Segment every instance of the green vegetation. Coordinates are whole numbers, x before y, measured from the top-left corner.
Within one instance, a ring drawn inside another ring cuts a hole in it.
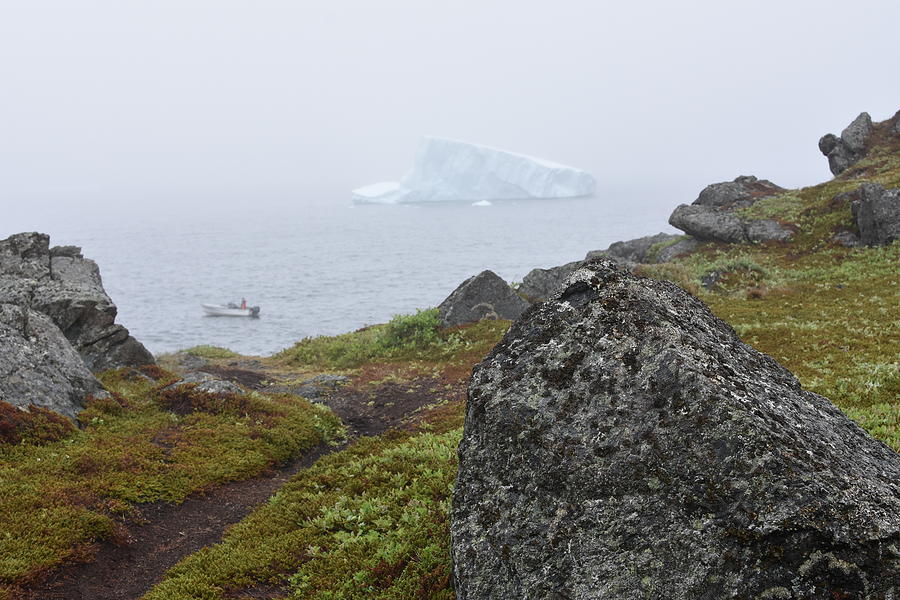
[[[209,345],[199,345],[184,350],[185,353],[202,358],[213,359],[226,359],[239,357],[240,355],[226,348]]]
[[[292,347],[277,354],[276,358],[289,365],[304,365],[323,368],[340,369],[357,367],[366,363],[381,360],[438,360],[449,357],[470,347],[473,340],[479,338],[480,329],[469,333],[464,329],[452,329],[446,330],[441,328],[437,309],[419,310],[415,315],[397,315],[387,324],[371,326],[357,331],[332,337],[324,336],[303,339]]]
[[[197,553],[176,566],[146,598],[165,599],[249,597],[258,586],[274,586],[286,598],[330,600],[374,599],[454,598],[450,585],[448,501],[456,465],[455,446],[461,435],[462,405],[450,402],[431,426],[358,442],[295,477],[272,500],[227,534],[222,543]],[[795,226],[798,232],[791,243],[726,245],[709,243],[674,263],[642,266],[642,274],[675,282],[703,299],[716,314],[728,322],[747,343],[771,355],[797,375],[804,386],[831,399],[874,436],[900,451],[900,271],[900,243],[884,248],[846,249],[832,242],[834,231],[851,226],[850,204],[834,197],[869,180],[900,187],[900,147],[876,148],[854,169],[831,182],[765,199],[744,211],[747,218],[772,218]],[[485,323],[445,332],[426,323],[405,325],[420,334],[389,337],[388,324],[333,338],[307,339],[281,354],[280,360],[293,364],[370,367],[373,361],[394,360],[396,378],[412,375],[403,369],[427,359],[440,368],[455,360],[452,371],[461,379],[504,330]],[[462,341],[470,351],[462,354],[455,351]],[[666,244],[651,249],[657,254]]]
[[[426,376],[442,383],[433,387],[434,403],[416,415],[418,425],[373,438],[361,439],[293,477],[274,497],[226,534],[221,542],[184,559],[145,597],[149,600],[272,597],[273,589],[284,598],[331,600],[369,599],[451,599],[448,513],[464,406],[452,393],[508,328],[508,322],[487,321],[460,328],[441,329],[434,309],[343,335],[305,339],[274,357],[269,365],[296,374],[312,369],[352,369],[360,387],[394,385]],[[160,389],[169,381],[165,372],[147,372],[156,382],[128,370],[106,373],[103,383],[116,392],[111,399],[94,400],[82,416],[87,428],[76,432],[41,414],[5,423],[0,409],[0,434],[8,443],[0,448],[0,599],[5,600],[2,585],[59,561],[85,540],[113,536],[135,503],[162,499],[178,501],[197,488],[254,474],[266,465],[340,434],[334,416],[291,396],[208,396],[189,388],[169,393]],[[642,266],[642,274],[672,281],[700,297],[748,343],[788,367],[806,388],[827,396],[874,436],[900,451],[900,242],[884,248],[849,249],[835,245],[831,235],[852,225],[848,201],[835,197],[868,180],[900,188],[900,136],[885,139],[882,130],[868,157],[834,180],[759,201],[742,212],[747,218],[772,218],[794,226],[798,232],[790,243],[728,245],[708,243],[674,263]],[[229,351],[201,346],[188,352],[213,359],[233,357]]]
[[[461,433],[459,404],[456,412],[430,425],[426,430],[395,432],[376,438],[361,439],[344,451],[320,459],[312,468],[297,475],[264,505],[238,525],[229,530],[221,543],[200,551],[170,570],[165,580],[144,597],[148,600],[218,599],[236,596],[261,584],[282,586],[289,597],[317,599],[413,599],[451,600],[448,515],[451,490],[456,471],[456,449]]]
[[[107,372],[100,377],[112,397],[92,399],[79,417],[84,428],[80,430],[35,410],[31,422],[18,426],[19,440],[9,436],[0,445],[0,598],[4,598],[4,585],[10,586],[79,552],[80,545],[117,535],[136,504],[158,501],[180,502],[189,494],[214,484],[256,476],[269,466],[342,435],[342,426],[330,411],[293,396],[234,395],[214,397],[187,386],[172,391],[161,389],[176,378],[153,367],[143,370],[123,369]],[[146,375],[159,376],[158,382]]]

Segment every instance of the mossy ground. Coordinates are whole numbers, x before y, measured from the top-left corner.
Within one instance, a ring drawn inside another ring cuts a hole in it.
[[[191,493],[219,483],[253,477],[266,468],[342,435],[340,421],[326,409],[296,397],[255,394],[213,397],[188,386],[172,392],[161,389],[176,378],[157,368],[149,368],[147,373],[129,369],[106,372],[100,379],[114,395],[107,399],[93,399],[79,416],[83,429],[69,427],[51,440],[27,437],[0,445],[0,598],[15,598],[12,587],[63,561],[83,555],[89,542],[118,537],[139,504],[161,501],[178,503]]]
[[[247,598],[384,599],[451,599],[448,504],[456,469],[456,446],[462,434],[463,401],[436,387],[433,406],[407,427],[375,438],[359,439],[345,450],[329,455],[296,476],[246,520],[229,530],[222,541],[181,561],[145,598],[156,600]],[[877,438],[900,450],[900,277],[900,243],[886,248],[845,249],[832,242],[833,232],[851,227],[850,206],[833,198],[867,180],[900,187],[900,139],[884,137],[882,126],[866,159],[835,180],[761,201],[746,211],[749,217],[774,218],[797,227],[793,242],[743,245],[706,244],[691,255],[670,264],[643,267],[644,275],[669,279],[698,295],[746,341],[790,368],[807,388],[827,396]],[[439,329],[429,311],[342,336],[308,339],[268,360],[269,367],[288,373],[304,373],[319,369],[341,369],[368,384],[409,380],[426,375],[458,384],[506,330],[506,322],[487,322],[452,330]],[[168,497],[159,490],[179,489],[177,472],[154,488],[162,476],[134,477],[130,461],[122,459],[121,443],[100,440],[142,441],[149,431],[159,432],[179,417],[152,407],[116,425],[109,415],[118,409],[111,405],[90,414],[103,421],[76,435],[92,441],[90,456],[103,447],[105,466],[103,497],[115,504],[102,510],[86,508],[97,505],[89,485],[49,483],[38,462],[70,464],[73,454],[59,458],[69,441],[27,447],[28,461],[19,459],[15,472],[26,488],[33,477],[45,482],[40,497],[87,495],[83,506],[69,499],[61,504],[76,515],[52,514],[48,532],[59,548],[70,548],[80,540],[65,540],[69,522],[81,523],[82,538],[114,534],[116,510],[125,512],[136,499]],[[200,447],[216,450],[239,443],[229,436],[217,440],[207,424]],[[140,383],[119,383],[124,397],[140,396]],[[208,482],[242,469],[239,459],[226,473],[208,473]],[[720,274],[709,290],[701,283],[712,270]],[[39,562],[33,559],[12,572],[25,572]],[[228,414],[212,415],[235,427]],[[0,490],[0,502],[11,496]]]

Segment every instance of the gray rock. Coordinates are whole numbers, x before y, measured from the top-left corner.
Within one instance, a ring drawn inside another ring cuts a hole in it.
[[[669,223],[673,226],[700,240],[719,241],[730,243],[740,243],[748,241],[742,220],[732,212],[713,207],[697,205],[686,205],[682,204],[675,208],[669,219]]]
[[[76,246],[56,246],[51,248],[50,249],[50,257],[83,258],[81,248]]]
[[[466,280],[455,289],[438,307],[440,319],[445,326],[452,326],[475,322],[485,319],[517,319],[528,306],[527,302],[517,295],[503,279],[491,271],[487,270]]]
[[[863,152],[867,140],[873,129],[873,124],[870,115],[864,111],[846,128],[842,132],[841,139],[844,143],[851,151],[859,153]]]
[[[730,243],[776,241],[787,241],[794,235],[792,230],[771,219],[743,219],[731,211],[723,208],[697,205],[682,205],[677,207],[670,217],[669,223],[679,229],[700,240],[715,241]]]
[[[860,160],[865,154],[865,146],[873,128],[871,117],[864,111],[844,130],[839,138],[833,134],[827,134],[819,140],[819,150],[828,158],[830,170],[834,175],[838,175]]]
[[[698,240],[689,236],[681,236],[681,239],[675,243],[661,249],[656,256],[654,262],[658,264],[670,262],[676,258],[693,252],[700,244]]]
[[[44,314],[12,304],[0,304],[0,400],[21,408],[33,405],[52,410],[73,419],[84,405],[89,395],[102,395],[103,388],[87,368],[83,361],[56,325]]]
[[[656,245],[674,240],[681,236],[675,234],[659,233],[654,235],[646,236],[626,241],[614,242],[602,253],[607,257],[621,264],[633,264],[655,262],[655,257],[649,257],[648,255],[652,247]],[[592,257],[596,259],[596,255]]]
[[[845,247],[858,247],[862,245],[858,235],[851,231],[844,230],[838,232],[833,235],[832,240],[838,244]]]
[[[220,379],[213,375],[200,371],[187,373],[179,380],[165,387],[166,390],[173,389],[187,385],[196,385],[196,390],[203,392],[214,394],[245,394],[244,390],[236,384],[230,381]]]
[[[452,557],[457,598],[609,599],[830,598],[896,598],[900,584],[900,455],[873,439],[823,397],[803,390],[797,380],[774,360],[742,343],[728,325],[714,316],[704,304],[671,283],[635,277],[606,261],[578,270],[555,300],[530,308],[472,374],[451,515]]]
[[[860,239],[863,244],[870,246],[888,245],[900,237],[900,189],[886,190],[881,185],[870,183],[864,183],[858,188],[857,193],[858,200],[851,204],[852,213],[860,234]]]
[[[245,394],[244,390],[238,385],[230,381],[217,379],[210,380],[200,383],[195,389],[199,391],[214,394]]]
[[[771,219],[760,219],[756,220],[746,220],[744,223],[745,233],[748,241],[754,242],[777,241],[789,241],[793,236],[794,232],[790,229]]]
[[[523,279],[522,283],[518,288],[518,293],[530,302],[544,301],[555,293],[567,277],[581,265],[581,261],[574,261],[567,264],[547,269],[536,268],[529,272]]]
[[[731,205],[739,201],[745,201],[748,205],[761,198],[777,195],[786,190],[768,180],[760,180],[754,176],[740,176],[731,182],[724,182],[708,185],[693,203],[694,205],[719,207]]]
[[[154,363],[152,355],[121,326],[115,323],[117,309],[105,292],[96,263],[81,256],[80,249],[73,246],[49,248],[49,236],[37,233],[22,233],[0,241],[0,301],[39,311],[49,316],[73,345],[91,370],[97,371],[120,366],[132,366]]]

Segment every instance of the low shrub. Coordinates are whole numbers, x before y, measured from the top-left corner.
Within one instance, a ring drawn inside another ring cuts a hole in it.
[[[36,406],[32,406],[25,410],[20,409],[4,401],[0,401],[0,444],[13,445],[23,443],[41,445],[65,439],[71,436],[77,430],[72,422],[55,412]]]

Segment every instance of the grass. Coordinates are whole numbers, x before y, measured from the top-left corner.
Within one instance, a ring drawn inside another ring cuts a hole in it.
[[[93,399],[79,416],[83,429],[69,428],[58,435],[38,440],[25,437],[0,445],[0,597],[15,597],[10,587],[79,554],[92,541],[116,537],[136,505],[154,501],[179,502],[191,493],[216,484],[255,476],[270,466],[342,435],[340,421],[328,410],[293,396],[264,396],[257,394],[212,397],[187,386],[174,392],[161,389],[175,377],[157,369],[150,372],[163,378],[157,382],[134,370],[124,369],[101,374],[101,381],[114,395],[109,399]]]
[[[209,359],[223,359],[236,358],[241,355],[226,348],[209,345],[199,345],[183,350],[186,354]]]
[[[378,360],[438,360],[449,357],[468,348],[473,341],[481,338],[481,328],[471,331],[441,328],[437,309],[421,310],[412,315],[397,315],[387,324],[373,326],[349,333],[336,336],[323,336],[303,339],[292,347],[277,353],[275,358],[285,364],[293,366],[301,365],[332,369],[352,368]],[[495,327],[506,328],[501,320]],[[490,322],[485,322],[484,327],[491,328]]]

